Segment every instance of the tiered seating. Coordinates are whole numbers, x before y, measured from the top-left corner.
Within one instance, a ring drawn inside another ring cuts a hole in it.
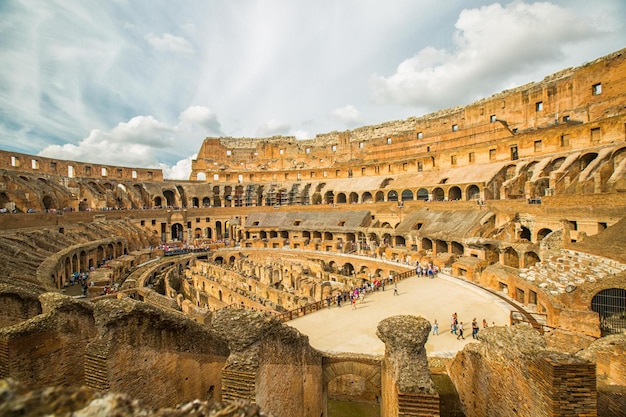
[[[585,283],[598,281],[626,270],[626,265],[614,260],[590,254],[563,249],[559,253],[520,271],[520,276],[528,281],[536,282],[538,286],[547,292],[554,295],[566,292],[567,286],[577,286]]]

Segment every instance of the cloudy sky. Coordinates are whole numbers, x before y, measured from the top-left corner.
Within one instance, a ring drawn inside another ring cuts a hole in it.
[[[62,159],[137,167],[161,167],[168,178],[187,179],[191,160],[206,136],[259,137],[286,135],[304,139],[320,134],[427,114],[439,109],[462,104],[532,81],[568,67],[578,66],[626,46],[626,3],[622,0],[573,0],[493,2],[486,0],[136,0],[0,0],[0,149]]]

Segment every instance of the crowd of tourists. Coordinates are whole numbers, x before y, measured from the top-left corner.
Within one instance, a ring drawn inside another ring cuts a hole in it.
[[[451,315],[450,322],[450,333],[457,336],[457,340],[465,339],[465,327],[462,321],[459,321],[456,311]],[[471,322],[472,338],[478,341],[479,337],[479,332],[482,326],[483,329],[488,327],[487,320],[483,318],[482,323],[483,324],[479,324],[478,319],[474,317]],[[439,335],[439,324],[436,318],[432,325],[432,335]],[[495,322],[491,324],[495,326]]]

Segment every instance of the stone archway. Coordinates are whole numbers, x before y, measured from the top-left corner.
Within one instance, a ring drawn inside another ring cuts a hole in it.
[[[600,291],[594,295],[591,301],[591,310],[599,314],[601,335],[604,336],[611,334],[626,333],[626,289],[622,288],[608,288]]]
[[[326,401],[330,398],[353,402],[371,403],[375,404],[380,402],[382,385],[381,370],[381,363],[379,359],[371,358],[348,358],[341,356],[331,356],[325,353],[323,360],[322,380],[323,390]]]

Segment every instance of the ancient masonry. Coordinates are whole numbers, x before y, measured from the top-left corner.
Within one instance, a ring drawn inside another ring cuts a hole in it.
[[[564,70],[541,81],[505,91],[463,107],[442,110],[429,115],[300,140],[291,137],[255,138],[205,138],[188,181],[165,181],[160,170],[99,165],[0,151],[0,373],[2,390],[39,392],[46,386],[69,387],[84,398],[122,391],[149,407],[170,407],[197,399],[208,402],[242,401],[278,416],[326,416],[329,399],[378,404],[381,416],[626,416],[626,104],[626,49],[578,67]],[[378,324],[378,336],[386,343],[384,356],[341,355],[313,350],[307,338],[283,322],[315,311],[342,291],[392,275],[400,280],[436,268],[487,290],[517,306],[509,326],[484,330],[480,343],[470,344],[450,360],[435,360],[423,349],[431,326],[422,318],[407,316],[391,317]],[[440,375],[451,381],[454,401],[436,385]]]

